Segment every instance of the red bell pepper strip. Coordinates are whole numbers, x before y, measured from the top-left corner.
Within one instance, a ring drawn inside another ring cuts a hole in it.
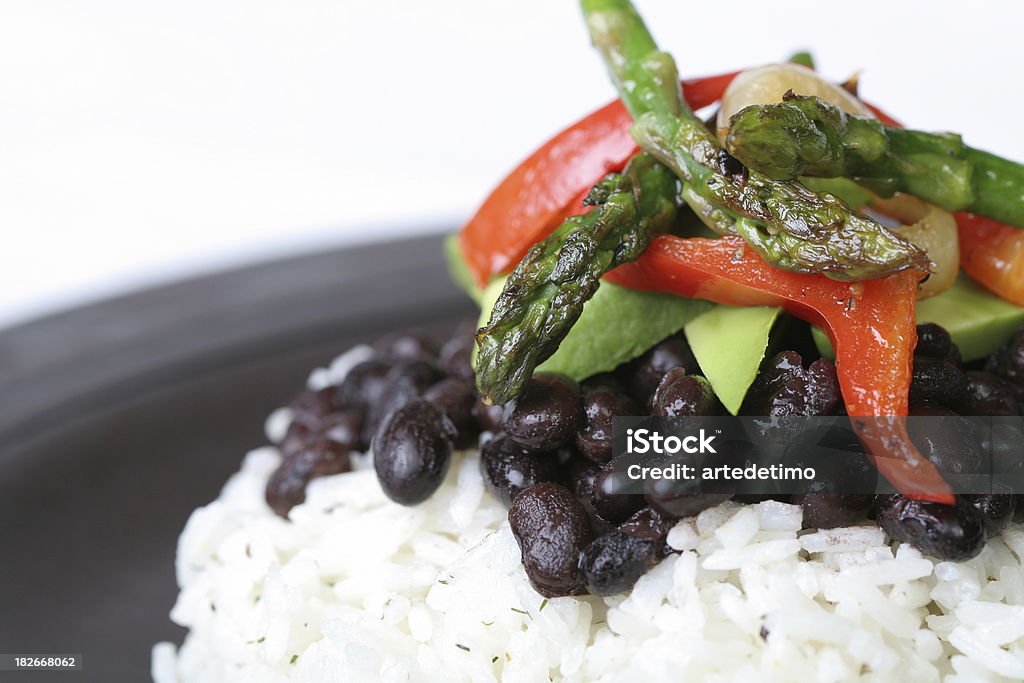
[[[913,349],[916,343],[915,310],[917,285],[923,273],[908,270],[883,279],[854,283],[841,283],[819,275],[786,272],[769,266],[738,237],[729,236],[719,239],[687,238],[664,235],[657,237],[642,257],[605,275],[607,280],[630,288],[704,299],[723,304],[781,306],[797,317],[822,327],[829,335],[835,348],[837,371],[846,406],[862,441],[874,456],[876,466],[898,491],[915,498],[953,504],[952,491],[932,463],[912,446],[902,417],[907,415]]]
[[[998,296],[1018,306],[1024,306],[1024,230],[997,222],[985,217],[965,212],[957,212],[955,216],[958,227],[961,267],[970,276]]]
[[[531,246],[551,233],[566,217],[582,210],[581,200],[590,188],[610,172],[620,171],[637,150],[629,131],[632,121],[621,101],[615,100],[554,136],[510,173],[495,189],[460,232],[459,244],[468,267],[479,285],[484,286],[492,275],[510,270],[519,262]],[[684,97],[691,107],[696,110],[716,102],[738,72],[682,81]]]

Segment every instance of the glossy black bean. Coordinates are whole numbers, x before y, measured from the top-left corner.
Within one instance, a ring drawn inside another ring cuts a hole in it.
[[[317,439],[325,438],[349,449],[359,450],[364,416],[363,411],[358,409],[348,409],[334,412],[322,417],[316,422],[293,420],[288,429],[280,445],[281,452],[286,458]]]
[[[745,415],[760,415],[780,417],[789,416],[816,416],[833,414],[840,408],[842,399],[834,364],[825,359],[814,360],[805,370],[801,355],[793,351],[782,351],[766,361],[749,389],[741,411]]]
[[[646,504],[642,484],[628,476],[628,463],[641,460],[633,455],[625,455],[609,462],[600,469],[595,480],[592,497],[593,506],[599,516],[603,519],[616,524],[624,521]]]
[[[453,336],[442,347],[439,353],[439,362],[443,370],[451,376],[473,382],[475,376],[471,363],[472,354],[475,343],[474,336],[476,329],[475,323],[458,327],[459,328]]]
[[[467,448],[476,444],[480,430],[477,422],[473,415],[473,409],[476,402],[476,395],[473,385],[469,381],[450,376],[432,385],[424,392],[423,397],[433,403],[445,413],[456,427],[457,433],[454,442],[455,448]]]
[[[302,422],[313,426],[322,418],[338,408],[339,404],[335,399],[335,389],[330,387],[315,391],[311,390],[303,392],[291,400],[287,406],[293,411],[293,422]]]
[[[580,383],[584,393],[589,390],[603,389],[621,393],[627,393],[627,387],[621,373],[617,372],[606,372],[594,375],[584,380]]]
[[[612,458],[613,419],[617,417],[636,415],[640,414],[639,408],[630,397],[606,386],[599,386],[595,388],[588,388],[583,390],[583,419],[581,427],[576,436],[576,444],[582,454],[597,463],[604,464]]]
[[[949,360],[958,365],[961,363],[961,354],[948,332],[942,327],[933,323],[917,324],[917,343],[915,349],[915,354],[941,360]]]
[[[378,480],[387,496],[394,501],[404,505],[418,504],[431,496],[442,483],[449,466],[455,429],[450,420],[430,402],[419,398],[414,398],[388,415],[382,422],[373,442],[374,465]]]
[[[431,361],[419,359],[399,363],[393,366],[386,376],[378,399],[368,407],[362,436],[365,445],[369,445],[384,420],[390,413],[414,399],[422,396],[430,386],[441,379],[443,375],[437,365]]]
[[[1020,414],[1020,405],[1017,400],[1013,387],[1009,382],[991,373],[980,371],[971,371],[966,374],[968,383],[966,399],[961,407],[961,412],[966,415],[985,416],[1015,416]]]
[[[671,369],[664,375],[653,396],[651,408],[652,415],[664,417],[679,417],[713,415],[720,412],[720,405],[709,382],[703,376],[687,374],[686,368],[678,367]]]
[[[643,539],[664,544],[668,534],[678,521],[675,517],[664,514],[649,506],[640,509],[618,527],[620,532]]]
[[[623,371],[628,391],[634,400],[642,407],[649,407],[653,395],[666,372],[675,367],[681,367],[692,373],[698,371],[698,366],[690,347],[681,333],[661,342],[627,365]]]
[[[1024,428],[1014,420],[1013,422],[993,421],[989,435],[989,451],[991,459],[993,473],[1010,477],[1009,481],[1015,481],[1024,465],[1024,460],[1021,456],[1021,445],[1024,441]]]
[[[874,498],[874,494],[822,492],[795,493],[790,500],[794,504],[799,504],[803,511],[803,525],[808,528],[828,529],[852,525],[866,518],[871,510]]]
[[[585,508],[596,536],[614,529],[615,525],[602,517],[598,514],[593,502],[593,494],[596,480],[601,468],[592,461],[575,453],[563,466],[566,484]]]
[[[527,382],[520,394],[505,405],[503,420],[504,430],[513,440],[527,447],[538,450],[552,450],[573,441],[582,417],[582,409],[578,385],[567,377],[552,373],[538,373]]]
[[[988,358],[986,363],[985,370],[1004,378],[1012,384],[1018,401],[1024,403],[1024,326],[1020,326],[1010,340]]]
[[[425,359],[437,359],[439,348],[436,340],[428,335],[417,333],[404,332],[386,335],[376,340],[373,344],[374,350],[382,357],[386,358],[406,360]]]
[[[909,412],[911,418],[922,418],[908,420],[908,434],[920,453],[932,461],[940,472],[955,474],[968,474],[981,472],[987,469],[987,459],[982,448],[987,436],[979,425],[945,408],[929,405],[912,405]]]
[[[898,494],[879,496],[876,502],[876,523],[893,539],[910,544],[926,554],[942,560],[961,561],[977,556],[984,547],[986,537],[984,520],[979,510],[959,496],[955,505],[946,505],[934,502],[913,500]]]
[[[482,476],[486,487],[507,506],[523,491],[537,483],[557,481],[560,477],[559,457],[557,452],[530,452],[503,434],[499,434],[482,445],[480,464]]]
[[[585,590],[579,566],[580,554],[593,538],[586,511],[568,488],[555,483],[541,483],[526,489],[512,503],[508,517],[511,530],[521,550],[524,568],[532,586],[546,598],[580,594]]]
[[[580,559],[580,568],[587,590],[593,594],[603,596],[615,595],[629,590],[644,573],[662,557],[656,542],[618,531],[614,531],[598,537],[585,549]]]
[[[273,511],[280,516],[286,517],[290,509],[305,501],[306,486],[313,478],[346,472],[350,470],[349,452],[348,448],[322,437],[315,439],[311,439],[284,459],[269,479],[265,491],[265,499]]]
[[[379,358],[372,358],[356,365],[350,369],[336,390],[336,399],[340,406],[366,409],[378,402],[387,383],[387,378],[393,367],[392,363]]]
[[[962,496],[983,516],[987,537],[991,538],[1001,533],[1013,519],[1017,505],[1017,495],[1008,492],[1004,493],[966,494]]]
[[[647,504],[664,515],[680,518],[690,517],[732,498],[739,487],[739,481],[722,479],[717,480],[649,478],[644,480],[643,487]],[[703,468],[732,467],[743,467],[754,460],[755,448],[748,442],[731,440],[717,443],[717,452],[699,457],[679,455],[669,460],[662,460],[659,465],[677,464],[693,466],[700,472]]]
[[[486,404],[478,396],[474,404],[473,411],[473,415],[482,430],[494,433],[503,432],[504,405]]]
[[[932,403],[951,408],[958,408],[967,398],[968,380],[961,368],[951,361],[932,358],[924,356],[914,356],[913,371],[909,395],[909,399],[912,404],[925,403]]]
[[[844,425],[834,425],[818,435],[809,434],[802,440],[794,442],[787,454],[787,461],[798,467],[814,467],[816,475],[813,480],[798,483],[791,502],[802,506],[804,527],[827,529],[850,525],[865,519],[871,511],[878,481],[877,470],[871,465],[863,447],[853,431]]]

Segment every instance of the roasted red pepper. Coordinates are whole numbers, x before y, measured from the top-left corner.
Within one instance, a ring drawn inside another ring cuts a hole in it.
[[[1000,297],[1019,306],[1024,306],[1024,229],[1009,226],[975,214],[960,212],[955,215],[958,227],[960,252],[960,263],[963,270],[985,287]]]
[[[637,150],[629,132],[632,121],[621,101],[615,100],[557,134],[526,159],[501,182],[460,232],[459,243],[469,269],[480,286],[485,285],[492,275],[510,270],[520,261],[530,247],[551,233],[567,216],[582,210],[582,199],[590,188],[608,173],[621,170]],[[684,96],[692,109],[699,109],[718,100],[737,72],[682,81]]]
[[[903,416],[907,415],[913,349],[916,343],[915,310],[916,291],[922,272],[906,271],[884,279],[845,284],[822,276],[783,271],[769,266],[738,237],[715,239],[687,238],[664,235],[658,237],[637,261],[623,265],[606,276],[606,280],[635,289],[668,293],[731,305],[780,305],[795,316],[822,327],[829,335],[835,348],[837,370],[846,407],[863,442],[874,454],[877,468],[896,489],[912,497],[953,504],[951,489],[931,462],[918,453],[907,435]]]

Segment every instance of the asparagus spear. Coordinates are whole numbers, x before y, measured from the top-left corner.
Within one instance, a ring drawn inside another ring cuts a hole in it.
[[[854,214],[844,202],[832,195],[817,195],[795,181],[777,181],[743,166],[723,150],[713,135],[683,102],[673,59],[658,48],[629,0],[582,0],[582,7],[593,42],[603,56],[621,97],[634,119],[633,135],[640,146],[674,171],[685,184],[683,199],[719,234],[739,234],[767,261],[786,270],[821,273],[838,280],[860,280],[877,278],[909,268],[928,269],[929,262],[925,252],[889,232],[874,220]]]
[[[967,146],[956,133],[929,133],[886,126],[879,121],[850,115],[818,98],[787,93],[783,103],[746,107],[732,117],[726,143],[730,152],[743,162],[772,178],[791,179],[801,176],[822,177],[849,177],[882,196],[890,196],[897,191],[910,193],[950,211],[965,210],[985,215],[998,221],[1024,227],[1024,165]]]
[[[592,297],[603,274],[621,264],[636,259],[647,247],[653,232],[667,230],[677,214],[678,181],[670,171],[647,154],[640,153],[630,161],[623,173],[610,175],[592,189],[585,202],[595,209],[583,215],[571,217],[550,236],[533,247],[510,275],[493,309],[488,325],[477,332],[478,353],[475,360],[477,385],[486,402],[504,403],[518,393],[537,365],[551,355],[582,313],[583,304]]]

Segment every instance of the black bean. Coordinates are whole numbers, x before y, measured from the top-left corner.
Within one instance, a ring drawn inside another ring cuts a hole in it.
[[[627,365],[624,369],[627,387],[630,394],[641,407],[649,407],[651,399],[663,376],[673,367],[683,367],[688,372],[697,372],[699,368],[695,358],[688,344],[681,333],[661,342]]]
[[[476,444],[480,429],[477,422],[473,415],[473,409],[476,402],[476,394],[473,386],[469,381],[450,376],[431,386],[424,392],[423,397],[433,403],[445,413],[456,427],[457,435],[453,444],[458,448],[467,448]]]
[[[749,389],[742,408],[742,415],[787,416],[817,416],[834,414],[841,405],[841,394],[834,364],[825,359],[817,359],[805,370],[801,355],[793,351],[783,351],[766,361]]]
[[[664,544],[668,534],[678,521],[675,517],[666,515],[651,507],[643,507],[618,527],[620,532],[643,539]]]
[[[475,323],[458,327],[459,328],[453,336],[442,347],[439,354],[439,362],[443,370],[451,376],[473,382],[475,374],[471,364],[472,353],[475,343],[474,336],[476,329]]]
[[[733,491],[708,491],[698,482],[690,480],[648,479],[644,485],[646,503],[662,514],[680,518],[692,517],[705,510],[720,504],[732,498]]]
[[[532,586],[546,598],[580,594],[585,590],[579,566],[580,554],[592,540],[592,533],[585,509],[566,487],[552,483],[539,483],[525,490],[513,501],[508,517],[511,530],[521,549],[523,565]]]
[[[974,421],[959,416],[954,412],[938,406],[922,405],[912,405],[909,412],[911,417],[908,421],[908,434],[920,453],[932,461],[940,472],[951,474],[969,474],[981,472],[987,463],[983,447],[985,434]]]
[[[979,371],[972,371],[967,373],[967,396],[961,409],[962,414],[981,416],[1014,416],[1020,414],[1020,406],[1015,395],[1013,386],[1005,380],[991,373]]]
[[[809,491],[811,492],[794,494],[791,500],[793,504],[799,504],[803,511],[803,525],[808,528],[828,529],[852,525],[866,518],[871,510],[874,498],[874,494],[825,492]]]
[[[1001,377],[1012,384],[1019,403],[1024,401],[1024,326],[1020,326],[1015,332],[1010,340],[990,356],[986,363],[985,370]]]
[[[1024,433],[1020,425],[1011,422],[993,421],[991,428],[989,446],[993,474],[1009,477],[1008,481],[1014,481],[1020,478],[1019,472],[1024,466],[1020,451],[1020,444],[1024,443]]]
[[[280,449],[285,457],[292,455],[316,439],[325,438],[349,449],[358,449],[361,443],[360,438],[364,417],[363,411],[355,408],[334,412],[322,417],[315,423],[293,420],[280,445]]]
[[[801,482],[796,486],[797,490],[791,499],[791,503],[802,505],[804,527],[826,529],[847,526],[867,517],[873,505],[877,483],[877,472],[870,463],[863,447],[852,430],[840,425],[833,425],[821,434],[794,442],[786,458],[798,467],[814,467],[817,475],[813,480]]]
[[[647,478],[643,486],[647,503],[661,514],[679,518],[690,517],[732,498],[738,487],[738,482],[733,480],[669,479]],[[713,454],[704,454],[702,462],[694,456],[680,454],[669,460],[663,460],[659,465],[680,464],[694,466],[699,473],[703,467],[713,468],[721,466],[734,467],[744,467],[755,455],[754,447],[748,442],[731,440],[716,444],[717,452]]]
[[[961,363],[961,354],[948,332],[942,327],[933,323],[917,324],[917,342],[914,354],[941,360],[948,360],[958,365]]]
[[[525,446],[538,450],[553,450],[572,441],[583,416],[578,385],[567,377],[552,373],[538,373],[529,380],[519,395],[505,405],[503,422],[505,431],[512,439]]]
[[[558,481],[560,474],[558,452],[546,452],[540,453],[529,451],[503,434],[499,434],[482,445],[480,464],[482,476],[486,487],[507,506],[523,491],[537,483]]]
[[[656,390],[652,402],[651,409],[653,416],[676,417],[713,415],[720,412],[720,405],[709,382],[704,377],[697,375],[688,375],[684,367],[676,367],[667,372]]]
[[[268,481],[264,497],[274,513],[287,518],[288,511],[305,500],[306,487],[310,480],[316,477],[342,473],[350,470],[349,451],[345,446],[322,437],[308,442],[283,459]]]
[[[479,425],[483,430],[495,433],[503,431],[504,406],[496,404],[486,404],[478,395],[473,408],[473,415]]]
[[[588,388],[583,390],[583,423],[576,437],[576,444],[582,454],[597,463],[603,464],[611,459],[612,453],[613,417],[640,415],[638,407],[630,397],[606,386],[599,386],[595,388]]]
[[[378,358],[372,358],[356,365],[350,369],[336,390],[336,399],[339,404],[345,407],[365,409],[379,401],[387,382],[388,375],[392,369],[392,363]]]
[[[910,544],[924,553],[943,560],[962,561],[977,556],[984,547],[986,537],[984,520],[980,512],[963,498],[958,497],[955,505],[946,505],[936,502],[913,500],[898,494],[880,496],[876,504],[876,523],[893,539]]]
[[[627,393],[627,387],[620,373],[616,372],[607,372],[594,375],[586,379],[581,382],[581,389],[585,392],[589,390],[604,389],[620,393]]]
[[[423,359],[401,362],[392,367],[385,378],[379,398],[368,407],[362,437],[365,445],[369,445],[384,419],[392,412],[415,398],[421,397],[430,386],[441,379],[443,375],[435,363]]]
[[[644,573],[662,557],[656,542],[617,531],[613,531],[597,538],[585,549],[580,559],[580,568],[587,590],[593,594],[603,596],[615,595],[629,590]]]
[[[640,462],[641,458],[631,454],[626,454],[609,462],[600,469],[595,480],[592,497],[594,508],[601,519],[620,524],[646,504],[642,485],[628,476],[627,466],[634,462]]]
[[[1017,506],[1017,495],[1007,492],[1004,493],[966,494],[962,496],[976,509],[980,512],[984,520],[987,538],[991,538],[1001,533],[1009,524],[1012,520]]]
[[[563,468],[567,485],[587,511],[595,536],[615,529],[614,524],[604,519],[598,514],[593,502],[593,493],[597,477],[600,471],[600,467],[592,461],[575,453],[564,465]]]
[[[297,421],[313,425],[326,415],[337,409],[339,405],[335,400],[335,389],[330,387],[315,391],[305,391],[294,398],[287,406],[293,411],[293,422]]]
[[[403,332],[385,335],[374,342],[373,349],[384,358],[409,360],[424,359],[436,359],[438,355],[438,345],[436,340],[424,334]]]
[[[394,411],[382,422],[373,442],[375,472],[384,492],[392,500],[404,505],[418,504],[431,496],[442,483],[449,466],[452,449],[451,441],[455,434],[454,425],[440,410],[426,400],[414,398]]]
[[[963,371],[954,362],[922,356],[914,356],[912,380],[909,393],[909,399],[912,404],[921,403],[933,403],[954,409],[962,404],[967,398],[968,381]]]

